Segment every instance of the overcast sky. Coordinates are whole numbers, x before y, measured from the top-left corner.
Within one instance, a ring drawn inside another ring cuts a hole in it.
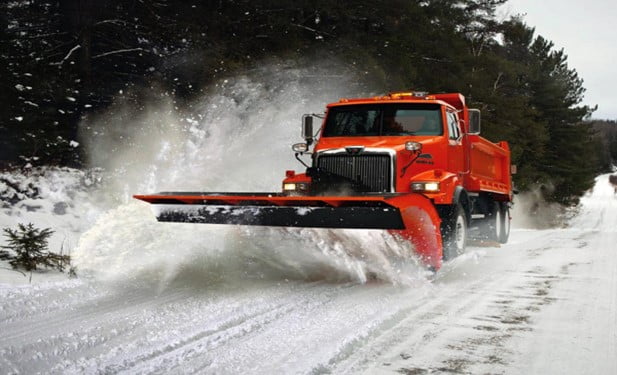
[[[585,1],[565,0],[510,0],[502,8],[503,16],[523,14],[525,22],[536,29],[536,34],[554,42],[556,49],[563,48],[568,56],[568,64],[570,68],[574,68],[584,81],[584,87],[587,89],[583,103],[591,106],[598,105],[598,110],[593,114],[592,118],[617,120],[617,0],[589,0]]]

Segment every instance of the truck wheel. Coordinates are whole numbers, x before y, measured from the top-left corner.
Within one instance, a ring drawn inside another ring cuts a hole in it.
[[[464,253],[466,247],[468,226],[465,211],[460,203],[451,208],[447,214],[442,219],[441,229],[443,246],[443,260],[450,260],[463,253]]]
[[[486,239],[492,241],[499,242],[502,236],[503,228],[503,220],[501,206],[498,202],[491,202],[491,207],[490,212],[487,213],[485,218],[481,221],[479,226],[480,234],[480,239]]]
[[[500,203],[500,212],[499,219],[501,227],[501,230],[499,234],[498,241],[503,244],[507,243],[509,237],[510,231],[510,221],[509,208],[507,203]]]

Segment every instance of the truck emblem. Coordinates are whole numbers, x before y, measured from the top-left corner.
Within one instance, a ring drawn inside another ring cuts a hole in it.
[[[352,155],[358,154],[364,151],[365,147],[363,146],[349,146],[345,147],[345,149],[348,154],[354,154]]]

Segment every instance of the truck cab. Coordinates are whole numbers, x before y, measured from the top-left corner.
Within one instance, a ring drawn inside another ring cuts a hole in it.
[[[468,164],[464,150],[464,115],[456,107],[441,98],[415,93],[395,93],[387,96],[364,99],[342,99],[338,102],[329,104],[312,155],[312,163],[304,176],[298,175],[284,182],[284,192],[291,194],[327,194],[338,193],[346,195],[353,193],[403,193],[416,192],[428,195],[439,202],[443,201],[441,183],[449,183],[448,178],[463,178]],[[307,143],[295,145],[296,150],[303,153],[313,141],[310,128],[303,131]],[[302,190],[295,192],[292,180],[300,182]],[[454,98],[463,106],[462,98],[446,97],[450,100]]]

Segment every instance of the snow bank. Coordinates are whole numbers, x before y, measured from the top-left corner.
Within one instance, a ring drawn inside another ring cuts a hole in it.
[[[0,172],[0,228],[16,228],[18,224],[26,224],[31,223],[38,228],[51,228],[54,232],[49,241],[49,250],[56,253],[69,254],[74,250],[81,234],[92,226],[103,209],[93,198],[102,180],[97,170],[83,171],[67,168],[52,168],[32,168],[22,171],[8,171]],[[0,273],[0,283],[17,283],[28,282],[28,278],[23,277],[20,273],[6,271],[10,266],[4,262],[0,266],[4,269]],[[33,276],[32,280],[55,278],[54,276],[41,276],[45,273],[38,273]],[[0,245],[4,245],[7,241],[1,232]],[[54,272],[46,272],[50,275]]]

